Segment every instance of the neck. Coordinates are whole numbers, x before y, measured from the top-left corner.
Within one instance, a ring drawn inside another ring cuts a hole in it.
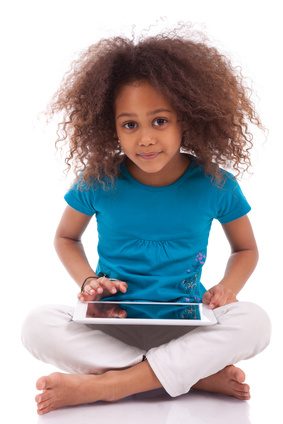
[[[130,159],[126,158],[126,165],[129,172],[133,178],[142,183],[146,185],[151,186],[159,187],[166,186],[172,184],[178,180],[186,171],[190,165],[190,160],[188,156],[183,154],[180,154],[175,161],[172,161],[159,171],[155,173],[147,173],[142,170],[134,163]]]

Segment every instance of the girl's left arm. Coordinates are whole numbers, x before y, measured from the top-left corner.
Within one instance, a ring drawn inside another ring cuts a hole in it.
[[[203,299],[203,303],[207,304],[212,309],[237,301],[236,297],[251,275],[255,268],[258,261],[258,250],[251,224],[246,214],[245,216],[226,224],[221,224],[231,247],[231,254],[227,264],[224,276],[220,283],[213,287],[204,294]]]

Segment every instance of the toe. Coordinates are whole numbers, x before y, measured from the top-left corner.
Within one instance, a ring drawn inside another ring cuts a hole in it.
[[[225,371],[226,378],[229,380],[234,380],[240,383],[244,383],[244,382],[246,378],[245,374],[241,369],[236,367],[233,365],[229,366],[227,366],[224,371]]]
[[[48,406],[46,407],[38,408],[37,413],[39,415],[43,415],[51,411],[52,409],[51,410],[50,406]]]
[[[51,406],[49,401],[44,401],[46,402],[40,402],[42,403],[38,404],[38,408],[37,410],[38,414],[43,414],[49,412],[51,410]]]
[[[47,383],[48,377],[44,377],[46,376],[39,378],[36,383],[36,386],[37,390],[43,390],[47,387]]]
[[[235,397],[241,400],[249,400],[251,396],[250,397],[250,393],[248,393],[240,391],[235,391]]]
[[[36,385],[37,390],[41,390],[54,388],[58,383],[59,382],[60,384],[61,378],[61,373],[56,372],[54,373],[53,373],[48,376],[44,376],[38,379]]]
[[[244,383],[244,382],[246,378],[245,373],[239,368],[234,367],[231,371],[232,371],[233,377],[233,379],[239,382],[240,383]]]
[[[51,395],[49,390],[47,390],[40,394],[35,397],[35,399],[36,403],[41,404],[39,403],[44,402],[51,398]]]
[[[230,386],[232,390],[232,395],[239,399],[246,400],[250,399],[250,387],[246,384],[242,384],[235,381],[231,381]]]
[[[232,389],[240,392],[248,393],[250,391],[250,387],[246,384],[239,383],[236,381],[232,380],[230,383]]]

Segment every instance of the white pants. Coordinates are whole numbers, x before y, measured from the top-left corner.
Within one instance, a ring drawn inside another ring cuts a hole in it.
[[[73,308],[66,306],[42,306],[35,309],[27,316],[22,329],[22,339],[25,346],[36,358],[71,373],[88,374],[100,374],[111,369],[124,369],[139,363],[146,357],[152,369],[165,390],[173,397],[187,393],[196,382],[219,371],[228,365],[235,364],[241,360],[251,358],[263,350],[268,344],[270,339],[271,327],[269,319],[265,312],[257,305],[245,302],[236,302],[214,310],[219,322],[216,326],[201,327],[161,326],[90,325],[78,324],[72,320]]]

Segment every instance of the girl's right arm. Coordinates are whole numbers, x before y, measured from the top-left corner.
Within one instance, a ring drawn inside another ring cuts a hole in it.
[[[92,269],[87,259],[81,239],[82,236],[92,217],[79,212],[69,206],[67,206],[63,214],[55,235],[54,245],[58,255],[63,264],[71,276],[76,282],[80,288],[86,278],[92,276],[97,277],[96,273]],[[115,289],[115,292],[119,290],[125,293],[127,289],[127,284],[119,280],[111,281],[107,278],[103,277],[98,279],[89,279],[84,287],[84,293],[79,293],[78,298],[83,301],[99,300],[104,297],[114,294],[112,290]]]

